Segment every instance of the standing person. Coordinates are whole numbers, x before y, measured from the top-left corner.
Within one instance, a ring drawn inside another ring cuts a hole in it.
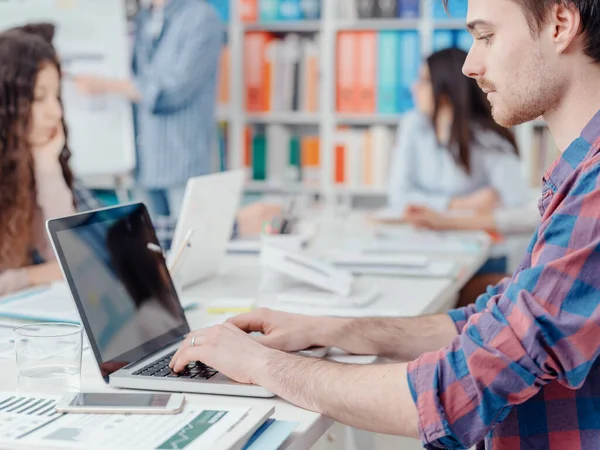
[[[337,421],[370,431],[419,437],[427,449],[485,447],[489,450],[598,449],[600,441],[600,282],[600,32],[598,0],[469,0],[467,27],[475,39],[462,71],[476,80],[490,102],[494,119],[506,128],[544,116],[561,154],[544,176],[544,185],[539,205],[541,220],[521,263],[510,278],[490,289],[471,306],[428,317],[355,319],[311,317],[259,310],[234,318],[230,323],[189,333],[170,364],[178,372],[191,361],[202,361],[241,383],[256,383],[297,405],[327,415]],[[389,355],[410,362],[357,367],[283,353],[316,345],[335,346],[352,353]],[[246,331],[262,331],[262,335],[248,335]]]
[[[138,198],[146,203],[154,218],[158,215],[178,217],[188,177],[209,173],[211,169],[211,154],[216,137],[215,105],[216,101],[216,80],[224,33],[222,24],[214,8],[204,0],[145,0],[135,19],[136,29],[133,50],[133,78],[129,80],[101,78],[92,74],[74,77],[80,91],[89,95],[118,94],[132,101],[134,106],[137,159],[136,181]]]

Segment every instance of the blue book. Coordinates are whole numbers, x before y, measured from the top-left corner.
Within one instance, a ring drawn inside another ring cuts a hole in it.
[[[300,5],[303,18],[307,20],[315,20],[320,19],[321,15],[321,0],[300,0]]]
[[[279,0],[278,13],[278,20],[299,20],[302,18],[302,14],[300,4],[300,0]]]
[[[408,31],[398,31],[399,37],[399,57],[400,65],[399,70],[398,111],[402,113],[414,108],[414,104],[412,94],[412,87],[418,76],[421,63],[421,58],[420,43],[418,31],[414,30]]]
[[[397,0],[397,17],[409,19],[412,18],[420,18],[420,0]]]
[[[440,50],[453,47],[455,46],[455,33],[451,30],[437,30],[434,32],[433,47],[434,52],[440,51]]]
[[[457,47],[469,53],[469,51],[473,43],[473,38],[471,34],[465,30],[456,30],[456,36],[455,41]]]
[[[378,51],[377,66],[377,112],[382,113],[398,113],[398,108],[399,62],[400,53],[399,50],[399,36],[397,32],[393,31],[380,31],[377,37],[378,41],[377,46]]]
[[[445,9],[442,1],[440,0],[433,0],[433,17],[436,19],[448,19],[450,18],[448,13]],[[448,2],[451,3],[453,2]]]
[[[254,434],[243,448],[243,450],[277,450],[292,433],[294,429],[298,426],[298,422],[288,422],[272,419],[268,419]]]
[[[276,21],[278,17],[279,4],[279,0],[259,0],[259,21],[264,22],[269,22]]]
[[[221,19],[225,22],[229,22],[229,0],[209,0],[209,3],[215,8]]]
[[[468,0],[453,0],[449,2],[449,11],[451,19],[457,19],[466,18],[467,14],[468,6]],[[441,3],[441,1],[440,1],[436,3]]]

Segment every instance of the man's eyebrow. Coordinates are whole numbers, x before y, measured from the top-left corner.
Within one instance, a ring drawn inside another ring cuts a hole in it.
[[[471,32],[475,31],[476,28],[481,27],[491,27],[492,25],[489,21],[481,20],[482,19],[477,19],[467,23],[466,27],[467,31]]]

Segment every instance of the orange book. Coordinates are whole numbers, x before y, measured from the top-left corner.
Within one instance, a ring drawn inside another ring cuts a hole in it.
[[[358,55],[356,68],[357,78],[357,87],[358,99],[356,107],[358,112],[363,113],[374,113],[376,109],[376,97],[377,55],[377,35],[375,31],[365,31],[358,33],[357,39]]]
[[[230,97],[230,82],[229,78],[230,58],[230,51],[229,46],[225,46],[222,51],[220,59],[219,75],[218,80],[218,104],[224,106],[229,105]]]
[[[359,33],[350,31],[339,32],[337,39],[336,90],[336,95],[337,99],[336,103],[337,111],[341,113],[353,113],[357,111],[356,79],[357,59],[356,55],[358,36]]]
[[[270,71],[270,65],[267,61],[267,49],[272,37],[269,33],[263,32],[250,32],[246,34],[244,42],[244,64],[246,99],[246,110],[249,112],[263,112],[268,110],[269,103]]]
[[[243,142],[244,142],[243,165],[244,167],[249,168],[252,166],[252,135],[253,137],[252,127],[248,126],[245,126],[244,131],[244,137]]]
[[[240,0],[240,20],[247,23],[250,22],[256,22],[258,17],[258,0]]]
[[[335,164],[334,169],[334,182],[337,184],[345,184],[345,158],[346,148],[344,144],[339,143],[335,145],[335,151],[334,160]]]
[[[301,140],[301,163],[304,182],[308,184],[320,184],[320,139],[316,136],[304,136]]]
[[[272,111],[274,107],[273,102],[273,92],[275,80],[275,71],[277,63],[277,40],[270,36],[265,42],[265,46],[263,54],[263,62],[264,84],[263,89],[264,97],[262,100],[263,107],[262,111],[267,112]]]

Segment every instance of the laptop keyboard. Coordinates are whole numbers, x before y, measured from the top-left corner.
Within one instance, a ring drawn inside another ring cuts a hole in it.
[[[181,378],[209,379],[219,372],[216,370],[198,361],[189,363],[184,370],[178,373],[174,372],[169,368],[169,364],[175,352],[173,352],[133,373],[133,375],[158,377]]]

